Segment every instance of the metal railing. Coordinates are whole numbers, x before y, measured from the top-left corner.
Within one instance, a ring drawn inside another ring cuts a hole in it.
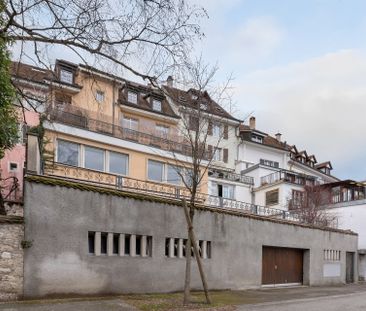
[[[134,142],[168,151],[181,154],[188,156],[192,156],[192,149],[190,145],[179,141],[175,141],[165,138],[127,128],[107,122],[90,118],[85,113],[80,110],[80,114],[72,113],[58,109],[50,109],[49,112],[50,120],[95,132]],[[209,158],[207,154],[206,159]]]
[[[243,175],[230,172],[226,172],[213,169],[210,169],[208,173],[209,176],[215,178],[238,182],[246,184],[253,185],[254,183],[254,178],[250,176]]]
[[[261,180],[261,186],[267,185],[268,184],[272,184],[279,181],[283,181],[291,183],[306,186],[304,185],[312,186],[316,185],[316,178],[312,176],[282,169],[278,171],[265,176],[261,177],[260,182]]]
[[[48,162],[45,166],[45,175],[91,184],[96,186],[100,186],[136,193],[142,193],[161,198],[168,198],[173,200],[190,199],[190,191],[183,186],[179,186],[170,184],[144,180],[140,180],[129,177],[112,174],[53,162]],[[215,196],[200,192],[198,192],[196,198],[197,204],[213,208],[233,210],[244,212],[249,214],[293,221],[300,221],[295,213],[253,204],[232,199]]]

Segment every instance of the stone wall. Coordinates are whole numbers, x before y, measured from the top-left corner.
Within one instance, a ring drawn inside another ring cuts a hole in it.
[[[24,235],[24,231],[23,218],[15,216],[0,216],[0,301],[9,300],[15,300],[21,298],[23,294],[23,255],[22,242]]]

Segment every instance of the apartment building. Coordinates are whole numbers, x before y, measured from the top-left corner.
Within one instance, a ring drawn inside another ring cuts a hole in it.
[[[162,194],[174,195],[178,192],[188,194],[181,177],[188,176],[188,169],[191,164],[190,147],[178,133],[177,127],[180,118],[171,107],[164,93],[156,88],[131,82],[88,66],[72,64],[58,59],[55,68],[55,79],[52,83],[52,99],[47,112],[49,121],[44,122],[46,149],[48,153],[54,154],[53,161],[48,161],[45,166],[45,173],[73,179],[79,179],[120,188],[143,189]],[[207,192],[207,176],[204,176],[199,191],[203,193]]]
[[[26,134],[29,129],[39,124],[39,112],[44,111],[46,102],[48,101],[49,87],[48,81],[52,78],[53,74],[51,71],[42,69],[34,66],[17,63],[13,63],[11,68],[12,76],[12,80],[20,95],[14,102],[18,115],[19,138],[18,142],[11,150],[7,150],[4,156],[0,161],[0,174],[2,191],[3,197],[8,204],[21,203],[23,199],[23,174],[25,167],[26,141]],[[23,99],[22,94],[26,95],[28,99]]]
[[[296,207],[296,202],[299,202],[303,195],[304,191],[304,186],[310,186],[339,181],[337,178],[331,175],[332,167],[330,161],[318,164],[315,155],[308,155],[305,150],[299,152],[295,145],[291,145],[281,139],[280,132],[273,136],[257,129],[255,117],[251,117],[248,126],[244,124],[240,126],[240,141],[238,144],[238,158],[236,164],[236,172],[252,177],[254,181],[252,192],[252,203],[280,210],[286,210]]]

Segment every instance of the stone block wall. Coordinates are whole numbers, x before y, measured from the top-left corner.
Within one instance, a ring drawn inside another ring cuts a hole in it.
[[[15,216],[0,216],[0,301],[11,300],[15,300],[21,298],[23,294],[23,256],[22,241],[24,238],[24,231],[23,218]]]

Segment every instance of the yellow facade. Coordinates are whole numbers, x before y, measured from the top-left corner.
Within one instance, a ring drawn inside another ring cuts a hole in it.
[[[150,135],[155,135],[155,129],[156,125],[161,125],[169,127],[169,135],[168,139],[176,140],[178,131],[178,120],[171,117],[152,113],[137,108],[133,108],[118,104],[112,104],[117,102],[119,90],[121,83],[115,80],[101,77],[97,75],[91,75],[79,70],[75,77],[75,83],[82,87],[79,92],[68,92],[72,99],[70,105],[64,107],[65,111],[69,111],[73,112],[79,109],[86,113],[89,118],[120,126],[122,125],[121,121],[123,117],[129,117],[138,120],[139,127],[138,132],[144,133]],[[45,132],[45,138],[50,142],[46,147],[48,151],[55,154],[55,161],[57,164],[57,144],[59,140],[74,142],[83,146],[89,146],[128,155],[128,166],[126,180],[134,180],[143,181],[163,187],[170,185],[166,182],[161,183],[154,181],[149,181],[148,174],[148,161],[152,160],[171,165],[189,167],[190,163],[178,163],[176,159],[166,155],[168,151],[152,152],[152,147],[144,146],[146,151],[140,148],[134,151],[132,142],[126,143],[126,147],[122,147],[90,139],[92,135],[85,137],[75,136],[50,129]],[[74,175],[67,177],[86,179],[106,182],[112,184],[116,182],[114,174],[109,174],[108,170],[86,174],[81,161],[78,169],[72,167],[60,169],[60,164],[57,169],[55,164],[46,166],[48,173],[56,175],[67,176],[64,174]],[[200,192],[207,194],[208,182],[207,172],[200,185]],[[101,102],[97,101],[96,96],[96,91],[103,92],[105,99]],[[183,183],[180,185],[171,185],[171,188],[184,188]],[[67,89],[61,90],[67,93]]]

